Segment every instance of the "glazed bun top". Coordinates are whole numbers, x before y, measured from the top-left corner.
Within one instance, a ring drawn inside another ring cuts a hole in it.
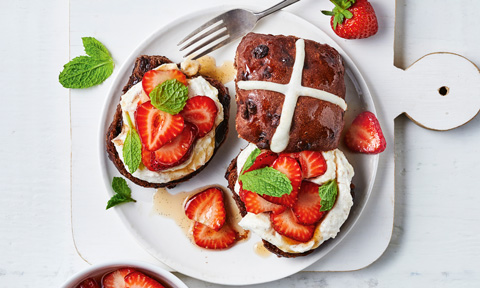
[[[290,36],[249,33],[241,41],[237,49],[235,59],[235,66],[237,70],[236,81],[236,101],[237,105],[236,126],[239,136],[263,149],[270,149],[276,152],[297,152],[305,150],[326,151],[337,148],[344,125],[345,98],[344,65],[341,57],[335,49],[327,45]]]

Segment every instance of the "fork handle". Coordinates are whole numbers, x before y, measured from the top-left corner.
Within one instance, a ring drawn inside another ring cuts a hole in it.
[[[301,0],[285,0],[281,2],[261,12],[255,13],[254,13],[257,17],[258,20],[275,12],[286,7],[299,1]]]

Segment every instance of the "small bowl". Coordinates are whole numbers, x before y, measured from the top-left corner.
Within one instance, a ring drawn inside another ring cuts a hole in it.
[[[107,273],[112,272],[118,269],[127,267],[134,268],[143,273],[155,279],[167,288],[188,288],[183,282],[170,272],[153,264],[139,261],[124,261],[120,262],[116,261],[114,262],[109,262],[101,264],[92,265],[92,266],[74,275],[61,286],[61,288],[74,288],[84,280],[91,277],[98,279]]]

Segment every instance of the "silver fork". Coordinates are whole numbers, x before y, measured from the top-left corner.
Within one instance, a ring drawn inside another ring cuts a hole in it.
[[[218,16],[207,22],[191,33],[178,43],[177,46],[184,44],[185,45],[179,49],[182,51],[189,47],[192,47],[191,51],[187,53],[184,57],[187,57],[197,52],[203,48],[207,49],[195,55],[192,59],[197,59],[233,41],[245,35],[253,29],[259,20],[266,16],[301,0],[285,0],[270,8],[258,13],[243,9],[234,9],[226,12]],[[193,44],[198,44],[198,46],[192,48]],[[196,36],[196,35],[203,32],[201,35]]]

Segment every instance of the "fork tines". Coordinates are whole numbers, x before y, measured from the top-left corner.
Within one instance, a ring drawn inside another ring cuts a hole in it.
[[[229,36],[228,28],[225,24],[223,17],[225,15],[220,15],[207,22],[191,33],[178,43],[177,46],[184,44],[180,49],[180,52],[192,46],[193,45],[198,44],[197,46],[193,47],[191,51],[187,53],[184,57],[187,57],[197,52],[203,48],[209,48],[195,55],[192,59],[197,59],[232,41]],[[215,46],[206,47],[211,44]],[[200,33],[203,32],[201,35],[195,36]],[[197,36],[194,38],[192,37]]]

